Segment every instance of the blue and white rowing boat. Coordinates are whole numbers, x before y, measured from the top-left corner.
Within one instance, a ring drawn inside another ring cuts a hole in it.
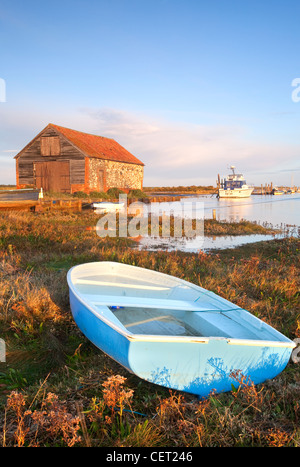
[[[238,384],[233,377],[233,372],[238,370],[255,385],[276,376],[287,366],[292,350],[297,345],[272,327],[238,306],[209,291],[186,281],[168,275],[138,267],[112,262],[97,262],[78,265],[69,270],[67,278],[69,287],[71,309],[75,322],[86,337],[100,349],[128,370],[141,378],[156,384],[205,397],[213,390],[217,392],[228,391]]]

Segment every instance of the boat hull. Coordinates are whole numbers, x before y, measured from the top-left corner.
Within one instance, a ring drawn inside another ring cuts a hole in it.
[[[246,198],[250,197],[253,191],[253,188],[248,188],[250,189],[235,189],[231,190],[229,189],[225,190],[220,188],[218,194],[219,198]]]
[[[71,289],[69,295],[70,301],[70,305],[73,317],[77,325],[83,334],[97,347],[130,371],[129,360],[128,362],[129,348],[129,340],[108,323],[101,319],[85,304],[79,300]]]
[[[40,198],[39,197],[40,190],[30,189],[20,189],[16,190],[0,190],[0,202],[4,202],[9,201],[9,202],[22,201],[28,201],[26,200],[36,201]]]
[[[286,366],[289,360],[293,346],[287,343],[275,342],[246,341],[242,339],[231,339],[220,337],[197,337],[137,335],[119,329],[117,324],[102,318],[70,288],[70,305],[75,322],[84,335],[97,347],[119,363],[130,372],[147,381],[161,386],[194,394],[200,397],[206,397],[213,391],[217,392],[230,391],[234,385],[236,388],[239,384],[234,376],[235,372],[239,371],[254,384],[261,383],[278,375]]]
[[[206,397],[213,392],[219,393],[228,391],[239,385],[235,376],[238,371],[246,377],[248,382],[257,384],[276,377],[286,366],[289,360],[291,352],[288,348],[278,348],[270,346],[260,346],[250,347],[243,345],[232,345],[225,339],[210,338],[207,342],[156,342],[151,344],[151,355],[149,359],[149,342],[136,342],[129,348],[130,352],[129,360],[132,371],[141,378],[159,385],[170,388],[194,394],[201,397]]]

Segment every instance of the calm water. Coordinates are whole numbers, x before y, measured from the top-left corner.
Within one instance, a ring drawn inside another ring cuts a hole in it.
[[[299,236],[300,222],[300,193],[296,193],[289,195],[281,195],[277,196],[269,195],[253,195],[249,198],[245,199],[219,199],[215,196],[206,196],[188,197],[182,198],[180,202],[160,203],[153,203],[146,209],[147,213],[169,213],[171,207],[175,214],[193,218],[202,218],[209,219],[213,217],[213,211],[215,209],[216,219],[222,221],[238,222],[243,219],[256,222],[265,226],[270,226],[274,228],[285,228],[285,234],[271,235],[260,235],[208,237],[199,236],[193,239],[155,238],[150,236],[142,238],[139,244],[139,248],[148,250],[161,249],[172,250],[177,249],[192,252],[196,252],[200,250],[207,251],[214,249],[225,248],[232,248],[244,244],[264,240],[266,241],[275,238],[281,238],[287,235]]]

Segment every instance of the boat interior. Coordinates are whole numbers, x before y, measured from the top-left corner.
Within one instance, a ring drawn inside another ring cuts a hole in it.
[[[110,275],[106,269],[105,274],[98,271],[92,274],[77,274],[73,280],[73,284],[81,299],[90,306],[99,317],[114,324],[122,330],[133,334],[146,335],[212,337],[224,337],[242,339],[277,341],[289,340],[277,331],[251,314],[217,295],[199,287],[172,277],[146,270],[138,277],[136,271],[140,268],[134,268],[134,273],[126,269],[126,274],[116,274],[114,270]]]

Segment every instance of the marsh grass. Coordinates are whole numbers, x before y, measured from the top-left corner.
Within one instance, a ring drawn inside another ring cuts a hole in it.
[[[114,213],[106,214],[101,225],[101,229],[107,230],[107,235],[110,236],[109,230],[113,228],[113,236],[120,236],[120,231],[122,232],[121,237],[125,234],[122,233],[127,231],[127,236],[130,237],[130,231],[132,227],[140,236],[147,235],[161,237],[184,237],[186,238],[193,237],[197,234],[204,234],[208,236],[223,236],[254,235],[258,234],[267,235],[274,235],[279,233],[279,231],[270,227],[266,227],[256,223],[244,220],[237,222],[218,221],[213,219],[192,219],[188,221],[181,217],[172,215],[164,215],[148,214],[148,217],[138,217],[138,207],[136,207],[133,214],[129,212],[127,216],[120,216]],[[133,227],[130,226],[133,222]]]
[[[238,384],[228,393],[211,395],[205,400],[150,384],[135,377],[94,347],[79,331],[72,318],[69,307],[66,274],[71,266],[85,262],[106,260],[122,262],[163,272],[192,282],[215,292],[241,306],[293,339],[300,336],[299,282],[299,240],[294,238],[250,245],[216,254],[171,252],[155,252],[139,251],[133,248],[134,242],[126,238],[99,238],[93,230],[87,230],[95,221],[94,213],[10,213],[0,214],[0,336],[5,339],[7,350],[7,363],[0,363],[0,445],[5,446],[265,446],[299,446],[300,396],[300,365],[290,363],[278,377],[256,387],[237,370],[234,376]]]

